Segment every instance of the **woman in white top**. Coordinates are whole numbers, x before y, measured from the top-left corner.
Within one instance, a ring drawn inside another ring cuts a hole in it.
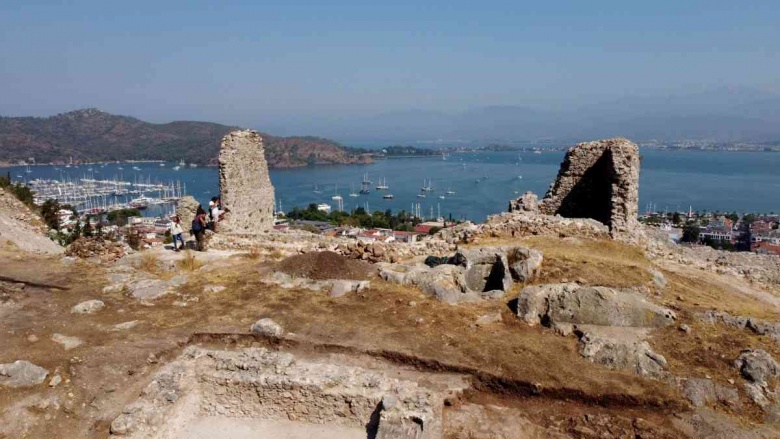
[[[173,246],[175,251],[180,251],[180,248],[177,247],[177,240],[181,241],[181,248],[185,248],[185,244],[183,238],[183,230],[181,226],[179,216],[173,216],[169,225],[170,232],[173,238]]]

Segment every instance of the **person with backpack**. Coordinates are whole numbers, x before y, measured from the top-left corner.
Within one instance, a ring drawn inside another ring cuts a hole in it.
[[[203,245],[205,232],[207,224],[206,215],[205,211],[201,205],[199,205],[196,211],[196,215],[192,223],[192,231],[195,236],[196,240],[196,251],[204,251],[204,247]]]

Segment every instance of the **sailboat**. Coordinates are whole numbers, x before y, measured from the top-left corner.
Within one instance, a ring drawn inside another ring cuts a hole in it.
[[[354,191],[354,186],[352,185],[351,184],[350,189],[349,197],[357,197],[360,195]]]
[[[453,191],[452,192],[451,187],[445,192],[447,196],[448,195],[454,195],[457,193]]]
[[[388,190],[389,188],[389,187],[386,183],[386,177],[383,182],[381,179],[379,183],[376,187],[376,190]]]
[[[334,191],[335,192],[334,196],[330,197],[333,199],[331,200],[339,201],[343,199],[338,193],[338,185],[336,185]]]
[[[313,192],[317,194],[321,194],[322,192],[323,191],[319,190],[317,185],[315,182]]]

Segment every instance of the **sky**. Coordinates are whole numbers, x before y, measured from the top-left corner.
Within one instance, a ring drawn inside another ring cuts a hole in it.
[[[386,2],[346,1],[132,1],[0,1],[0,116],[46,116],[89,106],[158,123],[174,120],[205,120],[234,125],[315,134],[324,121],[411,110],[453,113],[488,106],[514,105],[550,111],[634,97],[682,95],[720,87],[744,87],[768,93],[780,93],[780,4],[777,0],[727,1],[718,0],[592,1],[400,1]]]

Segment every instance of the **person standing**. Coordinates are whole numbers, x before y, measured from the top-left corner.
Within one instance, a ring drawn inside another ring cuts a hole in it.
[[[207,223],[205,211],[200,204],[197,209],[195,217],[192,224],[192,229],[196,239],[196,251],[204,251],[204,239]]]
[[[171,222],[169,225],[170,232],[173,238],[173,243],[174,251],[178,252],[180,249],[177,245],[177,241],[181,241],[181,249],[185,248],[185,243],[183,237],[183,230],[178,216],[174,215],[171,220]]]

